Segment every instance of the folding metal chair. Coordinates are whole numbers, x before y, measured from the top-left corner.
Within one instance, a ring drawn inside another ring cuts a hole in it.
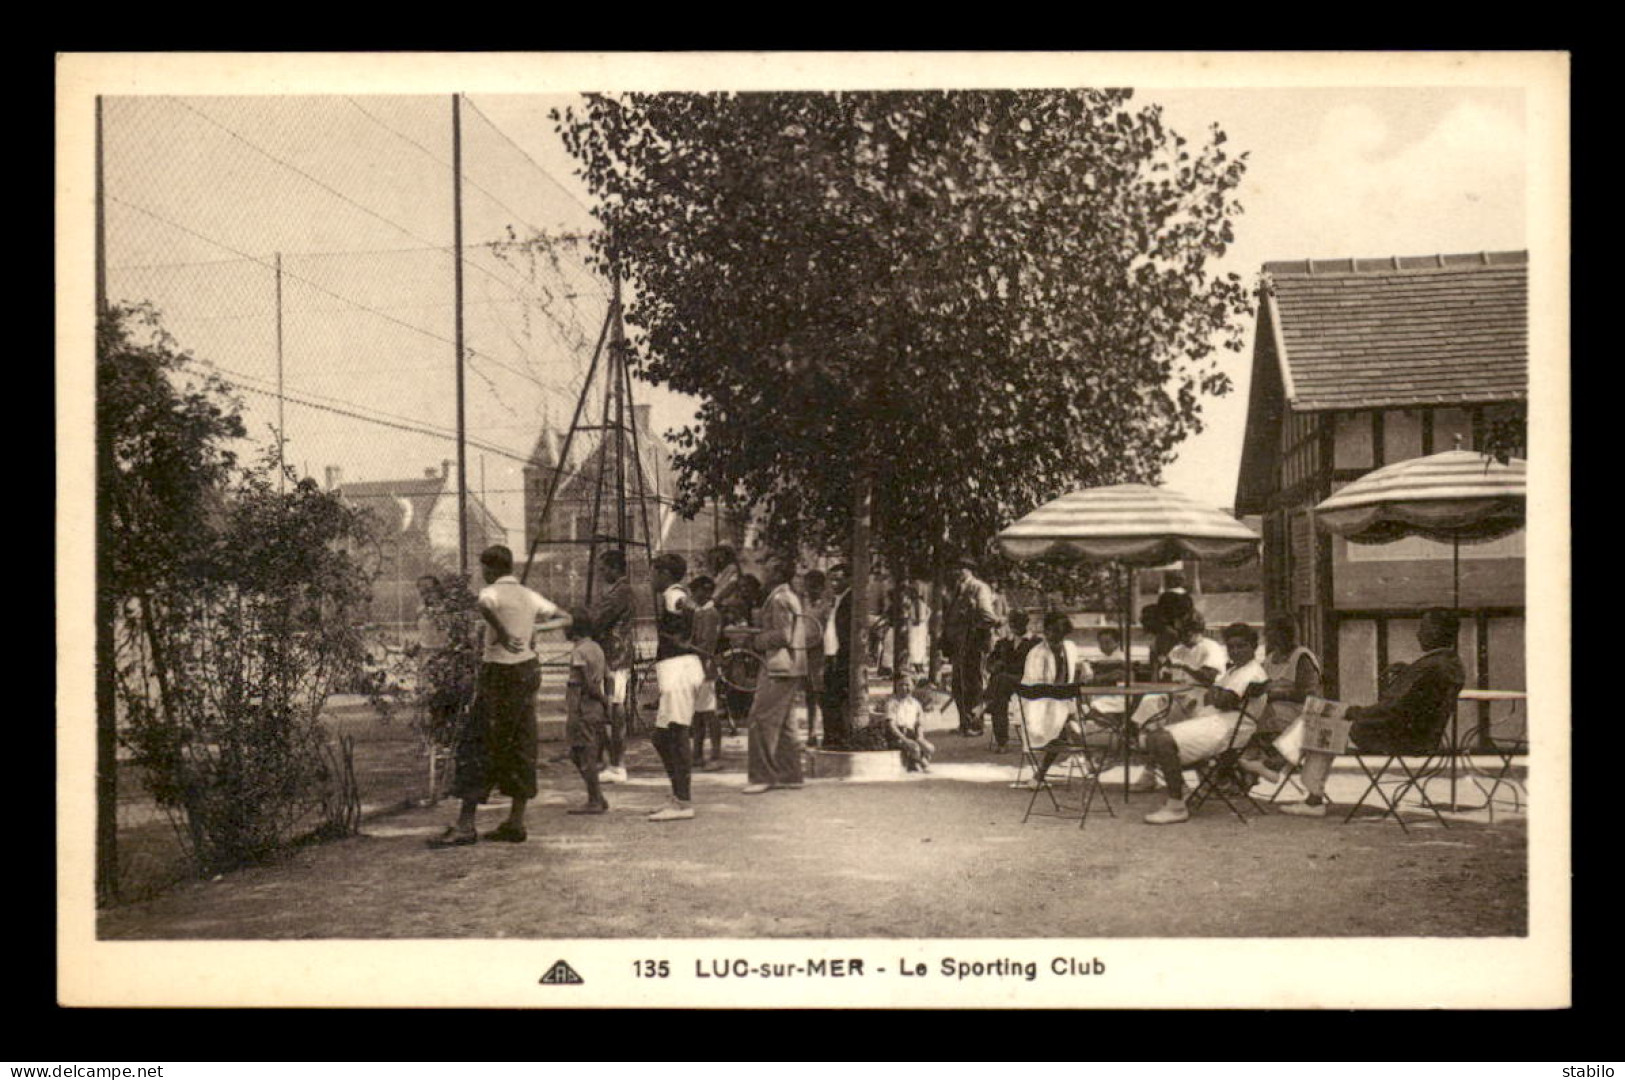
[[[1461,688],[1459,684],[1450,691],[1438,715],[1413,743],[1392,750],[1364,751],[1351,747],[1346,755],[1354,757],[1368,781],[1368,785],[1343,818],[1347,824],[1374,792],[1383,803],[1384,809],[1378,821],[1391,815],[1405,833],[1409,831],[1399,808],[1406,795],[1413,789],[1421,793],[1420,805],[1430,811],[1443,829],[1449,827],[1437,805],[1427,798],[1423,784],[1442,770],[1448,761],[1450,750],[1450,720],[1457,705],[1457,695]],[[1368,766],[1366,758],[1383,758],[1375,772]],[[1404,779],[1388,780],[1387,776],[1396,766]],[[1421,758],[1420,763],[1413,768],[1408,759]],[[1385,784],[1393,788],[1392,796],[1385,788]]]
[[[1240,738],[1240,733],[1250,719],[1255,721],[1266,701],[1267,682],[1259,682],[1248,687],[1225,747],[1211,757],[1193,765],[1198,775],[1198,782],[1187,803],[1193,814],[1212,796],[1217,795],[1243,823],[1250,823],[1238,805],[1230,798],[1233,794],[1243,799],[1262,817],[1267,811],[1252,795],[1251,789],[1257,778],[1240,768],[1240,761],[1252,738]]]
[[[1078,814],[1080,828],[1084,827],[1097,792],[1108,815],[1116,817],[1104,788],[1100,766],[1085,741],[1035,746],[1032,742],[1028,712],[1029,702],[1046,701],[1064,701],[1073,705],[1080,730],[1082,726],[1082,711],[1076,689],[1067,685],[1017,686],[1015,691],[1020,712],[1019,727],[1024,765],[1032,769],[1034,783],[1022,823],[1026,823],[1032,816],[1070,817],[1074,811]],[[1081,786],[1079,804],[1063,803],[1056,795],[1055,772],[1064,768],[1064,789],[1069,792]],[[1043,758],[1052,746],[1056,750],[1056,756],[1049,769],[1041,774]],[[1034,810],[1040,795],[1046,796],[1052,807],[1051,811]]]

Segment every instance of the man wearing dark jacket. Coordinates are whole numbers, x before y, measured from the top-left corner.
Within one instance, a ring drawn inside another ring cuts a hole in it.
[[[847,749],[849,733],[847,701],[851,656],[850,630],[851,602],[849,571],[845,564],[835,564],[825,573],[829,594],[836,598],[832,611],[830,624],[825,628],[822,711],[823,729],[823,747],[827,749]]]
[[[1465,681],[1464,668],[1456,651],[1460,617],[1450,609],[1436,608],[1425,611],[1416,635],[1424,653],[1402,669],[1383,690],[1376,705],[1350,707],[1344,717],[1352,722],[1349,743],[1360,752],[1381,754],[1394,753],[1424,755],[1435,751]],[[1329,753],[1309,752],[1300,772],[1308,796],[1304,802],[1283,804],[1280,808],[1286,814],[1320,817],[1325,815],[1324,782],[1334,756]]]

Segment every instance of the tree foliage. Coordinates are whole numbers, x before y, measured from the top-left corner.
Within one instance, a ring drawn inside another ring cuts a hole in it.
[[[308,479],[280,486],[273,456],[251,468],[239,468],[228,443],[245,432],[227,385],[206,374],[164,334],[150,308],[109,310],[98,328],[97,409],[107,450],[99,493],[107,512],[103,588],[114,604],[114,669],[121,739],[134,753],[156,802],[174,815],[187,848],[202,869],[213,870],[264,857],[298,832],[354,829],[358,804],[346,746],[335,745],[317,716],[336,681],[353,673],[364,655],[357,624],[368,598],[368,579],[350,552],[365,540],[362,520],[352,508]]]
[[[1176,444],[1200,427],[1200,396],[1229,390],[1212,356],[1216,339],[1238,351],[1249,295],[1236,275],[1212,276],[1206,266],[1230,244],[1244,159],[1228,156],[1218,129],[1199,147],[1164,126],[1158,107],[1131,108],[1129,90],[597,95],[554,116],[599,204],[602,267],[629,282],[630,362],[646,378],[702,399],[697,423],[677,433],[682,506],[691,512],[706,498],[740,499],[764,519],[768,540],[827,544],[847,534],[855,479],[873,481],[876,547],[889,564],[921,573],[955,550],[985,551],[994,532],[1040,503],[1078,486],[1156,478]]]

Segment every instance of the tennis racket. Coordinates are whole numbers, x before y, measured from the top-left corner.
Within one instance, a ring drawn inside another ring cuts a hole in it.
[[[738,626],[722,630],[722,638],[735,642],[711,655],[696,649],[701,655],[714,661],[717,681],[732,689],[744,693],[755,693],[766,668],[766,656],[748,645],[763,629],[758,627]],[[822,647],[823,628],[818,619],[798,613],[792,615],[791,644],[787,647],[791,652],[807,653]]]

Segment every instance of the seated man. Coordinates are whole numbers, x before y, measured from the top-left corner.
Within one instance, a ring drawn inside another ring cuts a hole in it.
[[[1230,746],[1242,746],[1256,727],[1250,718],[1244,719],[1244,701],[1257,688],[1260,692],[1269,679],[1262,665],[1255,657],[1258,644],[1257,632],[1245,623],[1233,623],[1222,632],[1229,665],[1204,695],[1204,702],[1193,715],[1149,734],[1144,743],[1151,762],[1129,790],[1142,792],[1156,790],[1156,773],[1161,772],[1169,794],[1163,807],[1143,818],[1149,824],[1181,823],[1189,819],[1182,768],[1214,757]]]
[[[1097,632],[1097,644],[1101,656],[1090,661],[1093,672],[1092,685],[1118,685],[1123,681],[1126,659],[1121,647],[1121,632],[1111,627],[1101,627]],[[1117,696],[1105,696],[1090,699],[1088,724],[1114,729],[1120,728],[1125,708],[1124,698]]]
[[[1361,753],[1426,755],[1436,751],[1442,731],[1449,720],[1466,677],[1456,648],[1460,617],[1451,609],[1435,608],[1425,611],[1417,632],[1418,642],[1425,652],[1386,684],[1376,705],[1350,707],[1345,715],[1352,723],[1349,737],[1351,745]],[[1322,818],[1327,813],[1324,785],[1334,754],[1301,751],[1301,719],[1278,738],[1275,748],[1291,763],[1304,756],[1300,777],[1308,794],[1304,801],[1281,805],[1282,813]]]

